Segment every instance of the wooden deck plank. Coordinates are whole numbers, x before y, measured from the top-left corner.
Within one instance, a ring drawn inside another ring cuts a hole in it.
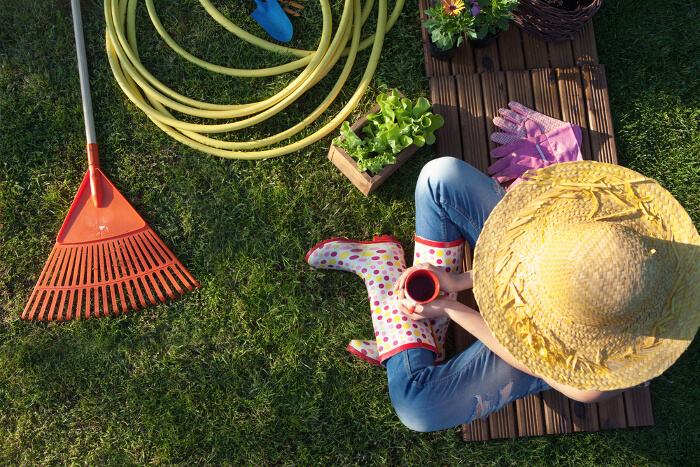
[[[489,414],[488,418],[490,431],[490,435],[492,439],[517,437],[518,435],[516,423],[516,412],[515,403],[510,403],[500,410],[496,412]]]
[[[577,66],[592,65],[598,64],[598,57],[592,21],[588,21],[575,37],[572,43],[572,47],[574,55],[574,61]]]
[[[542,392],[542,397],[544,405],[545,426],[547,434],[552,434],[571,433],[572,429],[570,411],[568,399],[560,393],[552,389]]]
[[[538,393],[516,401],[516,410],[518,425],[518,430],[519,436],[537,436],[546,434],[543,409],[542,394]]]
[[[502,71],[519,70],[526,70],[525,59],[525,55],[523,52],[523,44],[521,34],[519,28],[515,27],[509,27],[509,29],[500,34],[497,40],[501,67]]]
[[[481,48],[471,47],[474,54],[474,61],[477,73],[501,71],[501,67],[498,46],[498,42],[495,41],[486,47]]]
[[[458,101],[454,77],[447,76],[445,77],[431,77],[430,86],[431,101],[433,104],[433,112],[443,116],[445,124],[435,132],[436,140],[436,150],[439,156],[449,156],[463,158],[460,138],[456,136],[460,133],[459,122],[459,118]]]
[[[460,75],[473,74],[476,72],[476,68],[472,48],[465,36],[465,41],[458,49],[455,55],[450,61],[452,73],[454,75]]]
[[[549,54],[546,43],[529,34],[522,32],[523,47],[525,63],[527,69],[533,69],[550,68],[549,59]]]
[[[623,394],[625,406],[625,410],[627,417],[628,426],[632,427],[645,426],[650,426],[654,424],[650,392],[649,387],[627,389]]]
[[[594,160],[613,164],[617,164],[616,148],[608,93],[604,67],[600,65],[581,67],[589,128],[589,135],[592,154],[591,155]]]
[[[561,68],[556,70],[562,115],[562,120],[579,126],[582,130],[582,152],[584,160],[592,160],[592,151],[590,145],[590,138],[588,132],[588,123],[587,123],[582,81],[579,69],[575,67],[569,68]]]
[[[620,394],[598,404],[599,422],[601,429],[608,429],[623,428],[627,427],[624,400],[622,394]]]
[[[572,400],[569,400],[572,425],[574,432],[589,431],[597,431],[600,429],[599,422],[598,408],[596,403],[584,403]]]
[[[532,76],[534,100],[534,109],[540,112],[557,119],[561,119],[561,110],[557,86],[556,71],[549,69],[532,70]]]
[[[532,80],[530,72],[525,70],[519,71],[509,71],[505,72],[507,88],[507,93],[508,101],[516,101],[530,108],[534,108],[534,98],[532,84]],[[502,102],[501,107],[506,108],[506,102]]]
[[[477,419],[468,424],[463,425],[462,437],[465,442],[476,441],[485,441],[490,440],[488,419],[484,418],[480,418],[482,419]]]
[[[482,172],[486,173],[489,162],[487,140],[483,137],[487,132],[480,81],[480,77],[475,74],[470,75],[461,75],[456,77],[457,92],[458,96],[463,159]]]
[[[490,142],[490,135],[497,130],[492,121],[494,117],[498,115],[498,109],[504,106],[502,105],[508,102],[507,87],[505,80],[505,74],[502,72],[480,74],[481,83],[484,100],[484,110],[486,118],[486,134],[482,136],[488,139],[489,151],[497,147],[496,143]]]
[[[573,52],[572,50],[571,41],[565,41],[561,42],[550,42],[546,44],[548,49],[550,62],[549,67],[552,68],[565,68],[572,67],[576,65]]]

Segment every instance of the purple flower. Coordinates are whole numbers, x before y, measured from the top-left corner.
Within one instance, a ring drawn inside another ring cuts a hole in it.
[[[478,2],[473,0],[470,0],[470,11],[471,15],[475,17],[476,16],[481,12],[481,8],[479,6]]]

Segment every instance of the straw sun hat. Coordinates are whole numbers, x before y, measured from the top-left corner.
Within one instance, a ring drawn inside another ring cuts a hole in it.
[[[491,213],[476,244],[474,262],[474,293],[483,316],[494,336],[512,355],[535,373],[566,385],[586,390],[609,390],[629,387],[649,380],[665,371],[691,343],[700,323],[700,237],[689,216],[670,193],[653,180],[620,166],[588,161],[554,164],[526,176],[530,179],[511,190]]]

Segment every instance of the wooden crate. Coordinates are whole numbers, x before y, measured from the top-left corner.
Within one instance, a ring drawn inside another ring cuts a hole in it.
[[[335,145],[331,145],[328,155],[329,160],[366,196],[374,191],[392,174],[412,156],[418,151],[419,147],[415,145],[411,145],[396,155],[397,161],[393,164],[389,164],[374,176],[370,176],[368,172],[363,172],[358,169],[356,161],[341,148]],[[367,114],[350,127],[352,130],[359,134],[360,130],[367,121]],[[379,103],[372,108],[368,114],[377,113],[381,110]],[[402,93],[398,94],[403,98],[405,97]]]

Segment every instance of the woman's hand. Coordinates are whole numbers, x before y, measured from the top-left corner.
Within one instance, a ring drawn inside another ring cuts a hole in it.
[[[456,301],[447,296],[440,296],[435,299],[425,304],[416,304],[414,308],[413,302],[407,298],[399,299],[399,311],[400,311],[415,320],[427,319],[448,316],[447,308],[456,302]]]

